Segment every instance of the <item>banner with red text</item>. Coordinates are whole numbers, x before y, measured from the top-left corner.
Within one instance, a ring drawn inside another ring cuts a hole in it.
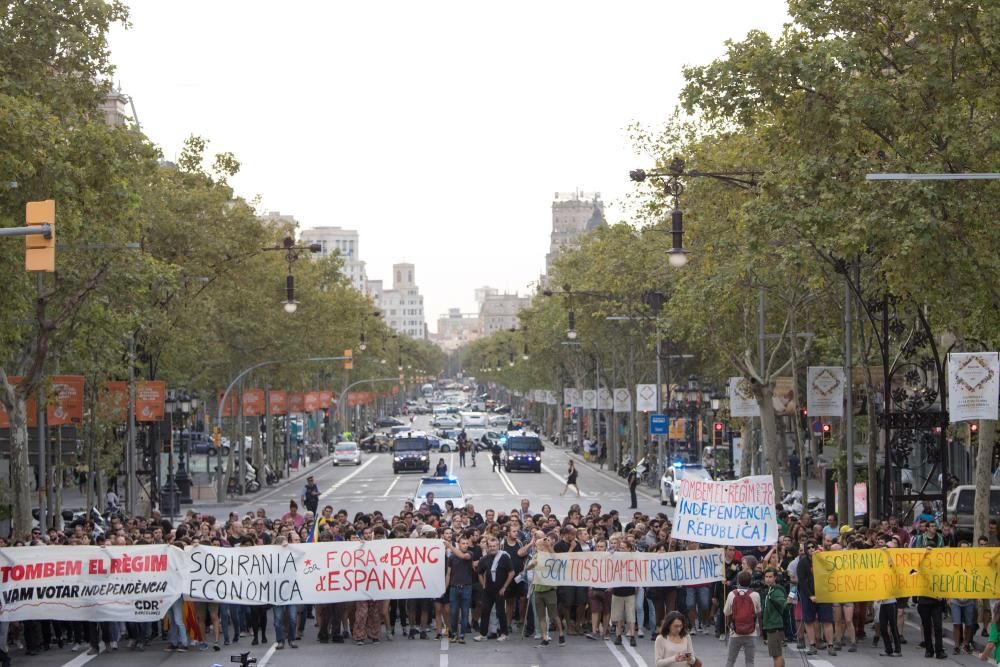
[[[58,546],[0,548],[0,621],[26,620],[133,621],[145,622],[161,619],[181,593],[186,562],[183,551],[166,545],[135,545],[128,547]]]
[[[418,598],[437,598],[445,592],[445,545],[440,539],[387,539],[367,542],[322,542],[235,549],[198,546],[188,551],[189,562],[185,582],[184,597],[196,600],[240,604],[319,604],[348,601]]]
[[[724,549],[716,548],[660,553],[610,552],[538,553],[538,563],[535,569],[535,583],[554,586],[582,586],[599,588],[618,587],[632,587],[683,586],[715,582],[724,579]]]
[[[706,544],[742,546],[758,546],[773,545],[778,537],[773,480],[771,475],[759,475],[724,481],[705,480],[688,476],[681,476],[672,538]]]

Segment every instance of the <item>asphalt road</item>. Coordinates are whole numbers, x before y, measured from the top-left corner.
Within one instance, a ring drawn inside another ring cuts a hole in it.
[[[401,639],[367,646],[318,644],[311,626],[297,649],[275,650],[273,646],[253,647],[259,665],[301,667],[340,664],[359,666],[393,665],[444,667],[451,665],[544,666],[612,665],[622,667],[651,667],[655,665],[653,645],[647,635],[635,648],[570,636],[567,647],[538,648],[533,638],[452,645],[442,641]],[[628,503],[628,488],[613,473],[599,472],[588,464],[578,464],[582,498],[561,495],[568,458],[567,452],[550,446],[543,455],[544,465],[542,473],[491,473],[488,456],[479,455],[476,467],[458,467],[458,454],[442,455],[480,513],[489,508],[506,512],[519,506],[520,498],[530,498],[532,508],[538,510],[546,503],[560,516],[576,501],[585,508],[592,502],[600,502],[604,509],[616,508],[625,513]],[[393,474],[389,454],[366,455],[360,467],[335,467],[327,462],[313,472],[324,496],[321,502],[349,512],[381,510],[386,514],[400,510],[403,501],[413,496],[420,473]],[[34,658],[15,653],[15,664],[48,667],[167,665],[171,667],[207,667],[230,664],[230,657],[239,651],[234,647],[225,647],[219,652],[166,653],[158,642],[141,654],[127,649],[124,643],[120,649],[93,657],[55,648]],[[224,507],[212,504],[194,505],[195,509],[223,517],[231,508],[243,512],[263,506],[271,517],[287,512],[288,500],[300,496],[301,481],[293,481]],[[821,655],[808,658],[793,648],[785,650],[788,664],[815,667],[866,667],[904,662],[882,658],[867,640],[856,654]],[[696,653],[707,667],[725,665],[726,645],[711,636],[699,636],[694,639]],[[903,648],[906,658],[924,662],[922,649],[917,648],[919,629],[911,623],[906,632],[910,643]],[[656,498],[640,494],[638,507],[648,514],[663,510]],[[983,664],[971,656],[950,657],[930,664],[948,665]],[[764,645],[758,645],[756,665],[770,665]],[[251,650],[246,637],[238,645],[243,650]],[[415,426],[426,427],[429,418],[421,417]],[[952,645],[945,643],[950,655]]]

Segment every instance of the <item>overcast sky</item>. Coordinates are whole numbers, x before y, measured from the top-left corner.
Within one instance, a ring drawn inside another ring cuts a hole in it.
[[[295,215],[302,228],[332,224],[357,229],[369,278],[390,281],[393,262],[414,262],[430,329],[449,306],[474,311],[473,289],[481,284],[526,294],[543,269],[551,227],[551,202],[555,191],[600,191],[610,223],[626,216],[619,203],[629,188],[628,169],[649,165],[651,159],[633,152],[625,128],[635,120],[653,127],[664,122],[677,102],[683,65],[705,63],[723,53],[725,39],[739,39],[755,27],[776,35],[787,18],[784,0],[602,1],[308,2],[132,0],[132,28],[112,32],[111,47],[121,89],[133,97],[143,130],[161,147],[167,159],[175,159],[186,136],[196,133],[210,140],[210,152],[233,151],[243,165],[234,185],[244,198],[261,197],[261,210]]]

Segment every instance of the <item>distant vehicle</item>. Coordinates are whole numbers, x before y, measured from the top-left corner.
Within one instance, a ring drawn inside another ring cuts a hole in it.
[[[974,527],[974,519],[975,485],[959,485],[949,492],[946,501],[946,510],[948,518],[955,514],[958,518],[957,531],[960,536],[967,536],[971,539]],[[988,512],[988,516],[993,517],[1000,515],[1000,486],[991,486]]]
[[[426,415],[431,413],[431,409],[427,406],[422,404],[418,404],[412,408],[412,412],[417,415]]]
[[[421,390],[422,395],[426,398],[430,398],[434,393],[434,388],[433,384],[427,383],[422,385]]]
[[[190,433],[184,432],[179,435],[181,445],[186,446],[189,453],[194,454],[206,454],[209,456],[216,456],[218,452],[211,438],[210,434],[201,432]],[[228,455],[229,449],[228,445],[223,447],[223,455]]]
[[[676,495],[682,478],[697,480],[711,481],[712,477],[709,471],[701,464],[685,464],[675,463],[665,469],[660,482],[660,499],[661,505],[667,505],[676,506]]]
[[[445,437],[441,437],[429,436],[428,439],[430,443],[431,450],[443,453],[449,453],[453,451],[457,451],[457,442],[453,439]]]
[[[382,417],[376,420],[375,425],[378,428],[383,428],[395,426],[401,426],[405,425],[403,421],[393,417]]]
[[[501,415],[491,415],[488,419],[488,426],[492,428],[493,427],[506,428],[506,426],[510,420],[507,416]]]
[[[422,432],[410,432],[398,435],[393,442],[393,473],[398,473],[404,471],[417,471],[428,472],[430,465],[429,461],[431,448],[429,438]]]
[[[500,444],[504,436],[504,434],[498,431],[489,430],[485,432],[476,442],[477,451],[488,450],[492,449],[494,444]]]
[[[350,441],[342,441],[336,445],[333,458],[333,465],[337,466],[348,463],[360,466],[362,458],[361,448],[359,447],[358,443]]]
[[[461,418],[458,416],[447,414],[435,415],[431,422],[431,427],[444,428],[453,428],[461,426]]]
[[[396,425],[391,427],[388,431],[390,437],[396,436],[401,433],[405,433],[412,430],[412,425]]]
[[[446,477],[423,477],[419,482],[413,497],[414,507],[419,508],[422,503],[426,502],[427,492],[433,493],[435,502],[444,510],[445,502],[450,500],[456,509],[464,508],[469,499],[464,494],[461,484],[457,478],[450,476]]]
[[[538,434],[528,431],[508,432],[505,440],[502,444],[501,460],[507,473],[515,470],[529,470],[537,473],[541,472],[542,454],[544,447]]]
[[[487,426],[487,419],[486,415],[478,412],[464,412],[460,414],[463,426],[467,428],[472,427],[483,427]]]
[[[498,414],[511,414],[511,406],[507,405],[500,405],[494,408],[494,412]]]

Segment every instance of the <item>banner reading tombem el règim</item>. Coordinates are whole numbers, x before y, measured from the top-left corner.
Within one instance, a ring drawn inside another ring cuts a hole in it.
[[[186,575],[184,596],[191,599],[246,604],[318,604],[345,601],[440,597],[445,591],[445,548],[441,540],[389,540],[303,543],[281,546],[242,548],[197,547],[188,551],[189,562]]]
[[[1000,548],[991,547],[959,548],[907,549],[870,549],[823,552],[814,555],[813,568],[817,601],[822,602],[854,602],[918,596],[964,599],[987,599],[1000,597]]]
[[[161,618],[181,593],[185,557],[181,550],[163,544],[125,547],[21,547],[0,549],[0,621],[26,620],[150,621]]]
[[[724,553],[722,549],[701,549],[662,553],[602,552],[540,553],[535,571],[535,582],[544,585],[602,587],[635,586],[646,587],[691,585],[720,581],[724,574]]]
[[[752,476],[729,481],[711,481],[679,475],[680,483],[673,532],[674,539],[710,544],[744,546],[772,545],[778,538],[773,480],[770,475]]]

